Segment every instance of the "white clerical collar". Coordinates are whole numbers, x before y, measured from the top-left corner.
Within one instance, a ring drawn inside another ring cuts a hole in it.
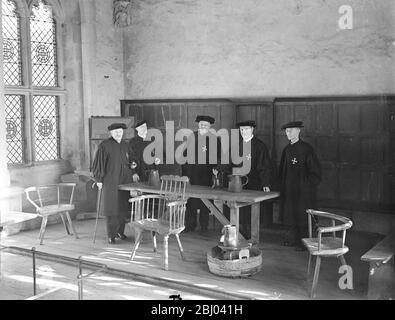
[[[147,135],[146,133],[144,136],[142,136],[138,134],[138,136],[142,138],[144,141],[145,139]]]
[[[251,137],[246,140],[244,138],[243,141],[247,143],[248,142],[252,140],[254,136],[253,134]]]

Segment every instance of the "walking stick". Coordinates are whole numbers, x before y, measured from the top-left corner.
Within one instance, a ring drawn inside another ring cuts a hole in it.
[[[97,207],[96,214],[96,219],[94,233],[93,239],[93,243],[95,243],[96,236],[97,230],[98,221],[100,209],[101,198],[102,188],[100,189],[98,188],[97,202],[96,209]],[[94,187],[95,183],[97,187],[97,183],[95,182],[92,186],[93,187]]]

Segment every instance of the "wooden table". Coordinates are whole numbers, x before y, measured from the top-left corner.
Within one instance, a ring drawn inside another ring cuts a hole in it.
[[[251,239],[253,243],[259,243],[260,215],[260,202],[278,197],[280,192],[267,192],[252,190],[243,190],[239,193],[230,192],[225,189],[214,189],[210,187],[195,185],[188,185],[185,194],[187,198],[197,198],[201,199],[215,217],[224,225],[231,224],[236,226],[237,232],[239,238],[245,240],[243,236],[239,232],[239,208],[251,205]],[[119,190],[129,191],[133,197],[135,192],[138,191],[145,193],[158,194],[160,193],[160,188],[151,186],[145,183],[137,182],[139,183],[135,183],[119,185]],[[224,215],[222,205],[219,206],[208,200],[216,200],[229,206],[230,210],[230,222]]]

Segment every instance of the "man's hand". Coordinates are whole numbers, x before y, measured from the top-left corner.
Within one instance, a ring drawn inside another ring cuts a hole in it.
[[[161,161],[160,160],[159,158],[155,158],[154,163],[156,164],[154,165],[159,165]]]
[[[102,182],[98,182],[96,183],[98,190],[101,190],[103,186],[103,183]]]
[[[131,170],[132,169],[135,169],[137,167],[137,163],[136,162],[132,162],[130,165]]]
[[[133,182],[139,182],[140,179],[138,174],[135,174],[132,176]]]
[[[270,192],[270,188],[268,187],[263,187],[263,191],[266,192]]]

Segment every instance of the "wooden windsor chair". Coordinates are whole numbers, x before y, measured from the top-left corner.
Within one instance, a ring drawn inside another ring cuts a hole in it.
[[[24,190],[28,201],[34,206],[38,215],[42,217],[42,221],[39,235],[40,245],[42,244],[49,216],[59,214],[68,235],[74,234],[76,239],[78,239],[77,233],[73,225],[69,212],[75,209],[75,205],[73,203],[74,192],[76,185],[75,183],[59,183],[43,186],[35,186],[29,187]]]
[[[136,237],[131,256],[131,260],[133,260],[142,238],[144,231],[150,231],[152,235],[154,252],[157,252],[157,248],[156,237],[158,234],[163,237],[163,248],[164,252],[163,257],[164,269],[168,271],[168,240],[170,235],[174,235],[177,241],[179,249],[182,259],[185,259],[183,249],[179,235],[185,228],[185,218],[186,204],[185,193],[186,187],[189,182],[189,178],[171,175],[165,175],[161,177],[161,187],[159,195],[141,195],[130,199],[131,207],[131,226],[134,228]]]
[[[346,230],[352,227],[352,221],[345,217],[336,214],[309,209],[305,211],[308,213],[308,218],[309,238],[302,239],[303,244],[307,249],[309,253],[309,258],[307,272],[307,277],[309,277],[312,256],[316,256],[316,262],[312,286],[310,294],[311,298],[315,297],[319,274],[320,269],[321,257],[338,257],[342,265],[347,265],[344,256],[350,249],[345,244],[346,234]],[[316,217],[325,218],[331,220],[332,226],[319,226],[317,229],[317,237],[313,237],[313,227],[312,222]],[[341,237],[337,237],[336,232],[341,232]],[[322,236],[326,233],[330,233],[332,236]]]

